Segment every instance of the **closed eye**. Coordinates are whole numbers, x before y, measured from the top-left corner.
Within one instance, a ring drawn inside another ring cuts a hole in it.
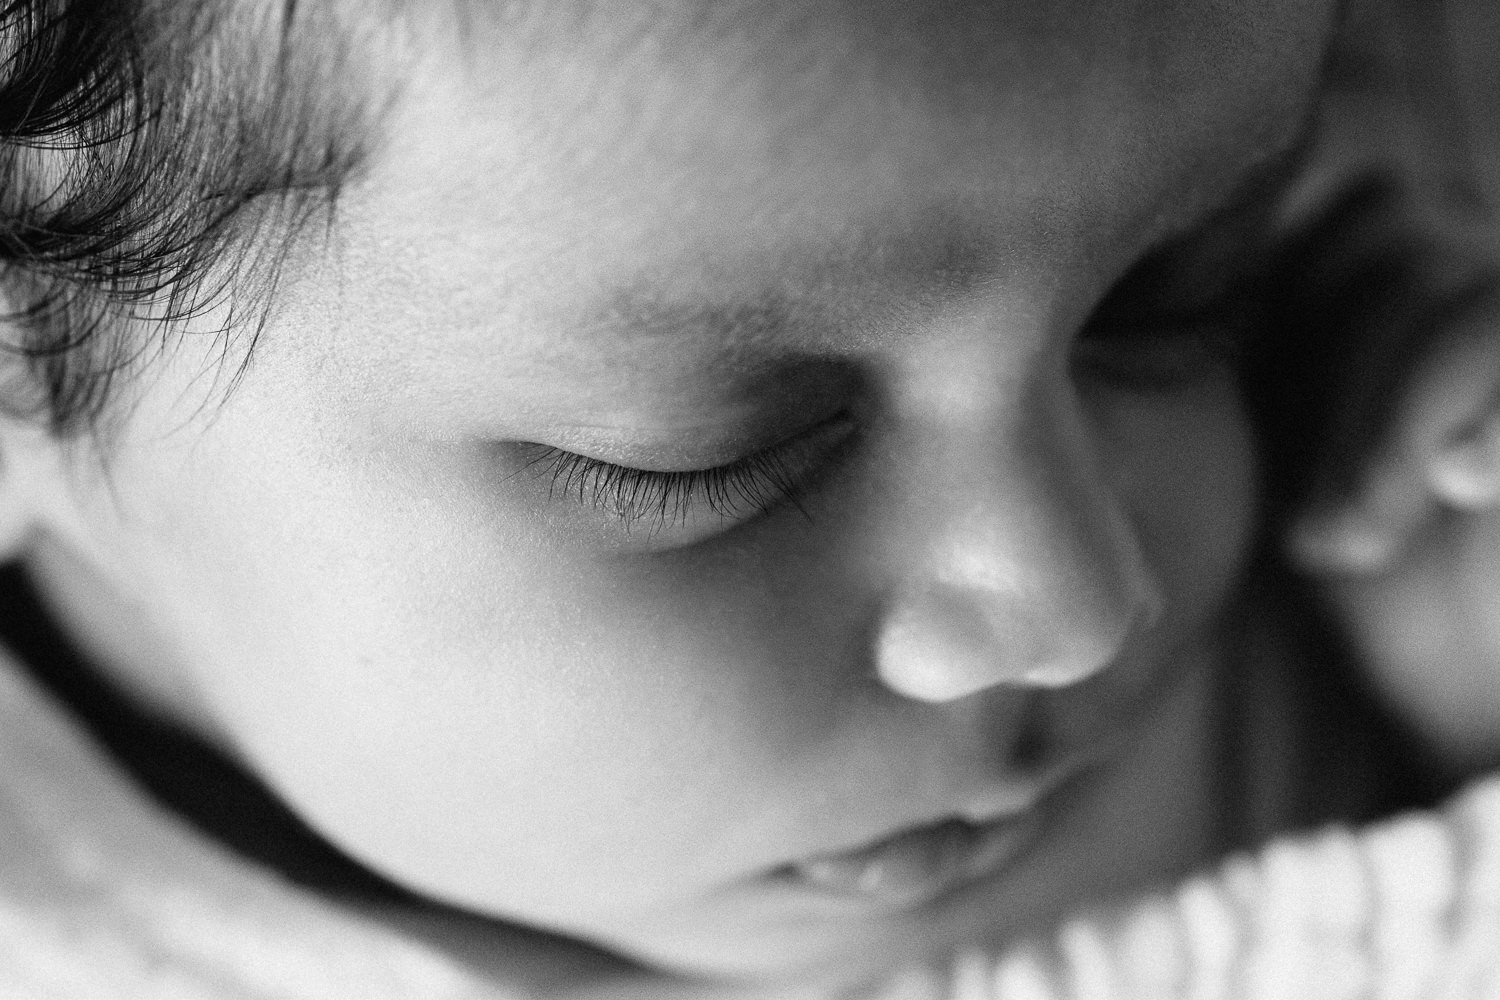
[[[852,432],[853,422],[841,415],[799,435],[726,464],[701,469],[651,470],[631,467],[545,445],[536,445],[524,468],[549,481],[548,501],[567,500],[617,517],[628,530],[642,525],[653,533],[688,524],[706,513],[723,521],[745,521],[787,503],[801,510],[796,496],[840,442]]]
[[[1191,385],[1206,375],[1238,370],[1255,348],[1266,327],[1261,251],[1241,248],[1234,240],[1216,243],[1210,236],[1199,238],[1210,246],[1166,247],[1138,263],[1101,302],[1073,346],[1073,362],[1078,373],[1140,391],[1170,391]]]
[[[1074,345],[1074,364],[1081,373],[1145,390],[1166,390],[1183,387],[1210,373],[1238,369],[1246,358],[1260,327],[1250,307],[1236,303],[1219,315],[1203,315],[1192,319],[1164,318],[1156,322],[1129,328],[1116,328],[1106,332],[1090,331]]]

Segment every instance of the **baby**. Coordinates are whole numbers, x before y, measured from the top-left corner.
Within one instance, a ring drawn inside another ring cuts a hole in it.
[[[615,3],[59,0],[6,6],[2,135],[6,411],[0,430],[0,537],[84,655],[111,711],[153,720],[190,749],[143,771],[207,829],[229,800],[260,803],[232,823],[244,849],[347,905],[473,944],[496,984],[559,993],[637,982],[848,985],[974,943],[999,943],[1074,906],[1178,876],[1289,821],[1366,811],[1385,793],[1379,759],[1309,753],[1316,740],[1349,727],[1355,695],[1284,713],[1305,665],[1247,654],[1245,579],[1263,496],[1255,427],[1240,382],[1259,339],[1243,278],[1264,255],[1273,205],[1298,171],[1340,5],[1332,0],[1181,4],[628,0]]]

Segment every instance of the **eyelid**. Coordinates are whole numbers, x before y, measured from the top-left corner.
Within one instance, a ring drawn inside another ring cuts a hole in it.
[[[522,471],[530,470],[538,477],[548,477],[548,501],[568,499],[580,506],[603,511],[622,522],[627,531],[644,521],[652,534],[697,521],[704,511],[713,516],[715,528],[727,522],[748,520],[783,503],[797,504],[796,495],[854,429],[853,419],[842,413],[798,434],[722,465],[674,470],[651,470],[632,467],[538,443]]]
[[[1091,324],[1072,347],[1072,364],[1079,374],[1143,391],[1164,391],[1180,388],[1210,374],[1237,368],[1252,350],[1254,340],[1261,327],[1250,307],[1227,302],[1222,310],[1199,310],[1193,315],[1168,316],[1154,323],[1144,318],[1127,323]]]
[[[1074,370],[1081,375],[1141,391],[1163,391],[1181,388],[1209,374],[1238,369],[1253,349],[1257,336],[1265,329],[1264,294],[1255,253],[1236,254],[1222,247],[1206,261],[1189,251],[1170,247],[1143,261],[1122,278],[1098,306],[1074,342],[1071,356]]]
[[[634,471],[663,473],[707,470],[733,464],[751,453],[765,449],[756,443],[771,440],[778,443],[806,432],[804,424],[763,427],[750,415],[720,407],[722,419],[699,424],[677,423],[647,426],[629,418],[598,423],[570,423],[544,431],[547,444],[530,447],[546,447]],[[755,428],[754,432],[732,431],[724,426],[725,420]]]

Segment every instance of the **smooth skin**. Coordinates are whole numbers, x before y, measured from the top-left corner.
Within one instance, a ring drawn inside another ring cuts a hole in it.
[[[845,982],[973,940],[999,940],[1077,902],[1185,871],[1214,852],[1222,791],[1210,782],[1224,615],[1244,554],[1256,499],[1252,437],[1227,363],[1179,330],[1121,340],[1085,327],[1106,294],[1153,248],[1201,226],[1295,145],[1331,27],[1331,2],[695,4],[670,0],[529,13],[524,23],[455,27],[436,14],[371,33],[370,87],[395,94],[371,168],[345,191],[335,223],[295,253],[247,377],[224,399],[214,389],[212,338],[188,336],[134,386],[133,403],[104,456],[18,426],[6,428],[8,530],[65,617],[122,683],[244,760],[332,842],[398,882],[472,911],[598,943],[674,974],[768,982],[815,975]],[[785,867],[943,818],[1016,814],[1032,829],[1024,851],[997,872],[933,899],[837,898],[782,879]],[[559,485],[539,459],[547,445],[640,470],[702,470],[780,446],[796,500],[718,508],[692,491],[667,516]]]

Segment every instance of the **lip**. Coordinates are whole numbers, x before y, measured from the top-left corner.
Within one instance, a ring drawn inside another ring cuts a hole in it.
[[[1042,826],[1042,812],[1034,807],[1022,813],[985,822],[975,822],[954,816],[903,831],[851,850],[812,857],[783,867],[776,873],[779,881],[819,893],[891,908],[905,908],[926,903],[959,888],[998,874],[1030,846]]]

